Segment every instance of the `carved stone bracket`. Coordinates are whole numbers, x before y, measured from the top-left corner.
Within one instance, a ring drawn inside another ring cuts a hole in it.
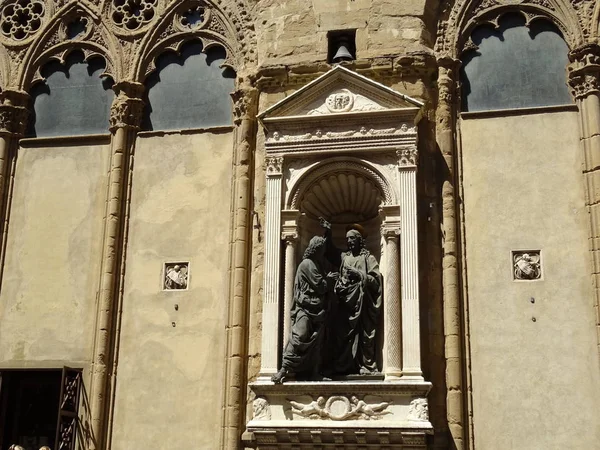
[[[27,107],[30,98],[27,93],[18,91],[5,91],[0,94],[0,134],[8,134],[17,136],[21,136],[25,133],[27,126],[27,122],[29,115],[29,111]]]
[[[593,93],[600,93],[600,46],[596,44],[588,44],[570,52],[569,57],[571,63],[568,67],[568,83],[571,90],[571,93],[576,100],[584,98]]]
[[[144,87],[141,83],[127,82],[122,82],[115,85],[113,89],[117,95],[112,104],[109,122],[111,131],[121,128],[126,128],[134,130],[139,129],[142,118],[144,104],[141,98]]]

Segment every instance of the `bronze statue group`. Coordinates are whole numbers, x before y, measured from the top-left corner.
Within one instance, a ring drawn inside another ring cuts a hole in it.
[[[330,223],[321,218],[320,223],[325,231],[324,236],[316,236],[311,239],[296,272],[295,278],[290,333],[283,353],[281,368],[272,378],[273,383],[281,383],[293,374],[296,378],[317,381],[330,380],[332,376],[377,374],[376,336],[382,305],[382,279],[377,260],[365,247],[365,231],[360,225],[354,224],[346,228],[347,251],[338,250],[333,243]],[[324,269],[329,266],[335,268],[329,272]]]

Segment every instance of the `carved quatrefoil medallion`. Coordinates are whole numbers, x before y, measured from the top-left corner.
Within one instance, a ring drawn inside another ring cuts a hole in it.
[[[158,0],[112,0],[111,7],[111,16],[114,24],[121,28],[131,31],[135,31],[151,21],[155,17],[157,4]]]
[[[19,41],[24,39],[31,35],[40,29],[45,10],[44,5],[41,1],[31,0],[18,0],[8,4],[2,9],[0,21],[0,27],[2,34],[6,37]]]

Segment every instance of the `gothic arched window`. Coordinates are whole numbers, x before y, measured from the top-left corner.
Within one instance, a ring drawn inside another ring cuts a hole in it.
[[[461,72],[462,96],[462,111],[475,111],[560,105],[573,103],[566,84],[566,66],[568,62],[568,48],[560,33],[554,25],[544,20],[535,20],[526,26],[524,18],[519,14],[507,14],[500,18],[498,30],[486,24],[476,28],[470,36],[476,48],[468,50],[463,54],[463,66]]]

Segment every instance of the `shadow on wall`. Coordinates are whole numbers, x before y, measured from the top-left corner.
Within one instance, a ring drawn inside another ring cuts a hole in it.
[[[142,130],[166,130],[200,128],[228,125],[232,123],[232,110],[230,93],[234,91],[235,71],[220,67],[227,57],[223,47],[212,47],[204,52],[202,44],[196,40],[182,46],[180,54],[170,51],[164,53],[157,58],[156,65],[157,69],[146,80],[146,105]]]
[[[107,77],[100,78],[106,66],[105,61],[100,57],[93,58],[88,61],[84,61],[84,54],[79,51],[74,51],[68,55],[64,64],[57,61],[50,62],[42,67],[41,73],[45,80],[34,85],[30,91],[33,101],[33,116],[30,121],[27,137],[38,137],[64,136],[108,133],[108,123],[110,108],[114,95],[112,90],[113,80]]]
[[[524,17],[517,13],[510,13],[500,17],[499,26],[498,30],[487,24],[476,28],[471,35],[471,39],[477,48],[466,50],[462,57],[463,63],[461,71],[462,99],[462,111],[476,111],[572,104],[566,81],[566,66],[568,62],[568,48],[559,31],[553,24],[545,20],[535,20],[526,26]]]

